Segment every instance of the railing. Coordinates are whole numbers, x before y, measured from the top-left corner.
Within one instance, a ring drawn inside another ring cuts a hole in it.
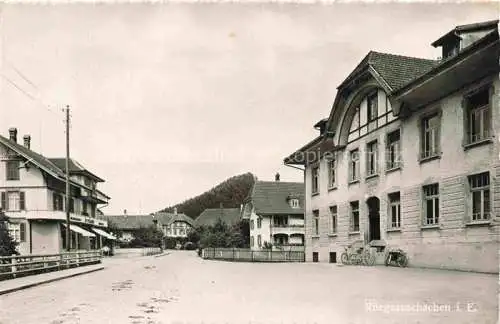
[[[95,251],[84,251],[70,252],[58,254],[34,255],[27,255],[0,257],[0,281],[30,275],[47,272],[60,270],[92,264],[100,263],[102,258],[102,251],[97,250]]]
[[[161,253],[164,251],[161,248],[157,247],[147,247],[142,249],[142,255],[145,256],[156,255]]]
[[[206,248],[202,250],[202,259],[209,259],[220,260],[239,261],[262,262],[305,262],[305,253],[302,251],[276,251],[266,250],[254,251],[249,249],[215,248]]]

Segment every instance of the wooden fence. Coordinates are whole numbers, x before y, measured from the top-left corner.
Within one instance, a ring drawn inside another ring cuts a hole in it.
[[[235,261],[264,262],[305,262],[305,255],[304,251],[273,251],[269,250],[253,251],[249,249],[215,248],[206,248],[202,250],[202,258],[209,259]]]
[[[0,257],[0,281],[13,278],[41,273],[66,269],[81,266],[100,263],[102,258],[102,251],[98,250],[92,251],[84,251],[70,252],[58,254],[34,255],[27,255]]]
[[[142,249],[142,255],[145,256],[156,255],[161,253],[164,251],[161,248],[157,247],[147,247]]]

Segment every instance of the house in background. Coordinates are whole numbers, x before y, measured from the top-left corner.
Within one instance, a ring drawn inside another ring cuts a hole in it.
[[[329,118],[321,123],[318,137],[285,159],[285,164],[305,166],[306,232],[306,261],[335,262],[347,244],[361,240],[380,251],[390,247],[400,248],[408,253],[410,265],[417,266],[498,273],[498,250],[500,226],[500,168],[498,134],[500,127],[499,96],[500,92],[499,67],[500,46],[497,20],[456,27],[431,44],[441,49],[441,60],[431,60],[370,51],[339,87]]]
[[[241,218],[241,208],[225,208],[222,206],[219,208],[215,208],[205,209],[195,220],[195,226],[212,226],[216,224],[220,219],[229,226],[233,226],[239,222]]]
[[[186,238],[189,231],[193,226],[194,220],[188,216],[175,210],[174,213],[169,213],[161,212],[145,215],[128,215],[125,209],[123,215],[106,215],[105,217],[112,226],[114,226],[121,231],[120,240],[123,243],[132,241],[134,237],[134,232],[142,228],[154,227],[162,232],[164,238]]]
[[[303,250],[305,230],[304,217],[304,183],[290,182],[280,182],[278,173],[274,182],[270,181],[256,181],[249,195],[245,201],[242,212],[242,218],[249,220],[250,226],[250,248],[253,250],[261,250],[271,244],[273,248],[282,249],[286,249]]]
[[[12,236],[19,244],[18,251],[22,254],[56,254],[66,250],[66,188],[65,159],[49,159],[31,149],[31,138],[28,134],[23,137],[23,144],[18,143],[16,128],[10,128],[9,133],[9,138],[0,135],[0,181],[1,207],[9,218],[9,229]],[[107,231],[107,222],[96,216],[96,209],[98,205],[104,205],[108,203],[109,197],[97,189],[97,183],[105,181],[89,171],[77,162],[71,159],[69,172],[70,180],[70,198],[69,202],[70,218],[70,249],[77,250],[99,249],[102,245],[103,239],[115,239]]]
[[[134,232],[142,228],[146,228],[157,225],[151,215],[128,215],[126,209],[122,215],[108,215],[102,216],[107,220],[110,227],[117,228],[120,232],[118,237],[118,241],[122,243],[126,243],[131,242],[134,238]]]
[[[153,214],[154,218],[157,219],[159,228],[160,228],[164,235],[164,237],[171,238],[186,238],[189,231],[194,225],[194,220],[190,217],[182,213],[178,213],[176,208],[173,213],[160,212]]]

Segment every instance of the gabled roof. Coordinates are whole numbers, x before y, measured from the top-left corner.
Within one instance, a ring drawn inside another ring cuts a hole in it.
[[[275,214],[304,214],[304,183],[298,182],[265,181],[264,181],[256,181],[251,193],[250,199],[255,209],[255,213],[260,215]],[[288,200],[293,197],[299,199],[299,208],[292,208]]]
[[[154,225],[153,219],[152,215],[107,215],[103,216],[100,216],[117,227],[123,230],[127,230],[138,229],[142,227],[149,227]]]
[[[227,224],[231,226],[237,223],[240,219],[240,208],[212,208],[210,209],[206,209],[196,218],[195,223],[196,226],[208,226],[213,225],[217,222],[218,218],[222,220]]]
[[[491,20],[477,23],[461,25],[456,26],[456,27],[432,43],[431,45],[435,47],[441,46],[445,41],[451,37],[460,37],[459,34],[464,33],[478,31],[491,29],[497,27],[499,20]]]
[[[103,182],[105,181],[101,178],[92,173],[75,160],[70,158],[69,163],[69,170],[70,174],[84,174],[90,177],[99,182]],[[50,161],[60,169],[63,170],[67,169],[66,168],[66,158],[49,158]]]
[[[173,223],[173,222],[180,221],[188,223],[189,225],[193,226],[194,222],[194,220],[190,217],[182,213],[176,213],[178,214],[172,213],[159,212],[154,214],[153,213],[153,217],[157,219],[163,225],[169,225]]]
[[[424,74],[437,65],[440,61],[413,57],[370,51],[365,57],[341,84],[337,89],[339,89],[345,86],[363,72],[367,71],[371,68],[382,80],[387,88],[386,90],[389,92],[395,91],[412,80]]]
[[[8,148],[14,151],[25,158],[32,163],[36,165],[46,172],[57,178],[57,177],[64,178],[66,174],[55,165],[55,164],[45,157],[1,135],[0,136],[0,143],[4,145]]]

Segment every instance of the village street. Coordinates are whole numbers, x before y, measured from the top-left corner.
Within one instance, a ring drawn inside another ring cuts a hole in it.
[[[259,263],[237,263],[201,260],[194,252],[176,251],[161,257],[112,258],[104,260],[104,270],[0,296],[0,324],[28,324],[113,323],[122,324],[163,323],[168,324],[207,323],[342,323],[497,323],[497,276],[462,272],[385,267],[361,267],[316,263],[279,264]],[[426,309],[426,305],[434,305],[439,309]]]

